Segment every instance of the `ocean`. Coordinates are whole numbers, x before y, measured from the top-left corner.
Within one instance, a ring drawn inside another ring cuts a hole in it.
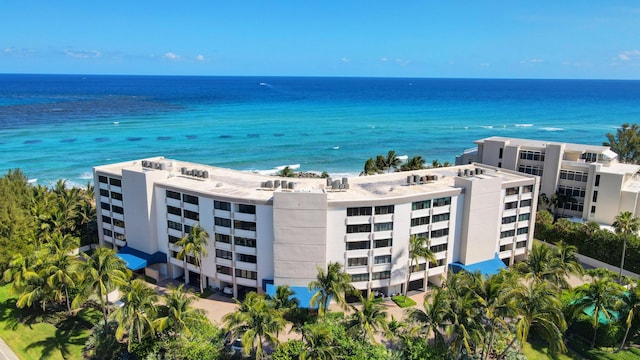
[[[153,156],[159,156],[241,170],[268,172],[279,166],[293,165],[300,171],[326,171],[333,175],[358,174],[368,158],[394,150],[400,155],[420,155],[428,161],[453,162],[456,155],[474,146],[472,141],[491,136],[504,136],[600,145],[621,123],[640,122],[640,81],[574,80],[443,79],[290,77],[105,76],[87,75],[30,75],[0,74],[0,171],[19,168],[35,183],[46,185],[59,179],[67,179],[70,184],[81,185],[91,180],[92,166]]]

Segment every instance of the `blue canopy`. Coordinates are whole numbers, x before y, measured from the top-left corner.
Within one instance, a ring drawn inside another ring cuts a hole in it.
[[[488,260],[472,264],[462,264],[458,262],[454,262],[449,265],[455,274],[461,270],[463,270],[472,273],[479,271],[486,276],[490,276],[499,273],[501,269],[506,268],[506,266],[498,256],[497,252],[493,259]]]
[[[315,309],[319,306],[310,306],[311,297],[316,293],[311,291],[306,287],[294,286],[289,287],[294,293],[294,295],[290,296],[290,299],[297,299],[299,307],[311,309]],[[277,286],[270,284],[266,284],[266,293],[272,297],[276,295]]]
[[[117,253],[118,257],[125,261],[127,268],[134,271],[144,268],[147,266],[147,260],[144,259],[131,254],[127,254]]]
[[[127,268],[134,271],[138,270],[157,263],[167,263],[166,254],[161,252],[157,252],[151,255],[141,251],[125,246],[119,250],[118,255],[127,264]]]

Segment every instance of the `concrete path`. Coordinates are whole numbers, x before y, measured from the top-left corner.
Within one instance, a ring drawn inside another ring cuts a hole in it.
[[[8,346],[4,340],[4,339],[0,338],[0,360],[20,360],[10,347]]]

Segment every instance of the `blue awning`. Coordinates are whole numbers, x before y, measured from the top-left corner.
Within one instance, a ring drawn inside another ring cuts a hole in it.
[[[157,263],[166,263],[167,261],[166,254],[161,252],[157,252],[153,254],[148,254],[144,252],[125,246],[119,250],[118,255],[127,264],[127,268],[134,271],[138,270]]]
[[[316,293],[311,291],[306,287],[294,286],[289,287],[294,293],[294,295],[290,296],[290,299],[298,299],[298,306],[302,308],[315,309],[319,306],[310,306],[311,297]],[[270,296],[275,296],[276,292],[277,286],[270,284],[266,284],[266,293]]]
[[[472,264],[462,264],[458,262],[454,262],[449,265],[455,274],[461,270],[463,270],[472,273],[479,271],[486,276],[490,276],[499,273],[501,269],[506,268],[506,266],[498,256],[496,252],[494,259],[484,261]]]
[[[117,255],[124,261],[125,261],[127,268],[134,271],[144,268],[147,266],[147,261],[144,259],[131,254],[126,254],[118,253]]]

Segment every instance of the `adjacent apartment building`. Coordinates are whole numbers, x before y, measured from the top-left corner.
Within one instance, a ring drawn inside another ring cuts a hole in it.
[[[287,285],[304,289],[316,276],[318,267],[325,268],[329,262],[339,262],[350,275],[354,286],[364,292],[402,293],[408,275],[409,239],[412,235],[427,237],[437,263],[418,262],[411,270],[409,289],[426,289],[428,283],[441,284],[449,267],[473,269],[478,265],[494,262],[509,264],[525,258],[532,244],[539,185],[539,177],[493,166],[470,164],[454,167],[338,179],[302,178],[280,178],[156,157],[101,166],[94,168],[100,244],[118,249],[121,254],[141,261],[133,269],[151,268],[163,277],[179,278],[192,283],[199,281],[199,270],[190,258],[178,260],[176,242],[187,234],[198,223],[209,235],[208,253],[203,266],[205,286],[233,288],[234,297],[250,291],[262,292],[270,285]]]
[[[456,158],[456,165],[476,162],[523,173],[540,176],[540,193],[550,197],[555,193],[571,195],[577,202],[564,204],[564,208],[557,211],[563,216],[578,218],[588,221],[593,221],[605,225],[611,225],[614,221],[615,216],[624,211],[630,211],[636,216],[640,216],[640,188],[639,165],[618,163],[616,154],[609,147],[512,138],[500,137],[491,137],[475,141],[477,148],[471,149]]]

